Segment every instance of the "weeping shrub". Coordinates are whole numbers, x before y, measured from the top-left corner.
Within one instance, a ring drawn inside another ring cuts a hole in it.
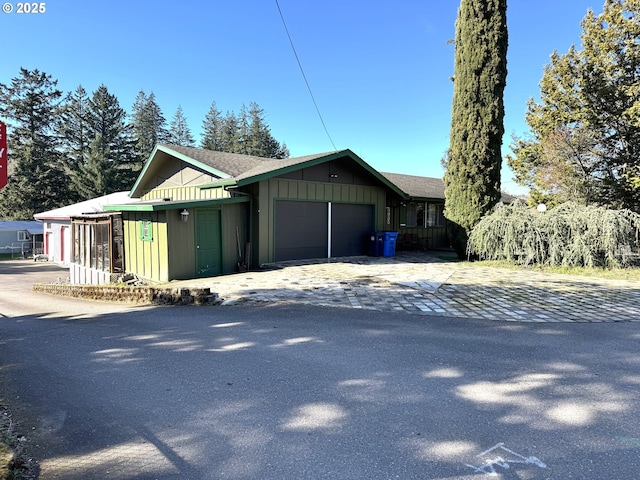
[[[584,206],[569,202],[542,213],[532,210],[519,200],[509,205],[499,205],[479,222],[469,235],[468,254],[482,259],[493,260],[505,260],[522,265],[537,264],[551,266],[626,267],[636,262],[640,251],[640,215],[628,210],[610,210],[602,207]]]

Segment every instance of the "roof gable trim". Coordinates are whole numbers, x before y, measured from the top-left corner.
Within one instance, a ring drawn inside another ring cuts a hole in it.
[[[153,162],[158,151],[162,152],[175,158],[222,179],[226,179],[230,178],[230,175],[222,171],[210,166],[172,149],[164,145],[157,144],[139,175],[134,185],[130,191],[130,196],[134,196],[135,192],[139,189],[140,185],[145,177],[148,169]]]
[[[361,167],[371,174],[388,188],[392,190],[403,198],[407,196],[403,191],[349,149],[343,150],[316,157],[309,160],[269,171],[261,174],[246,177],[238,180],[237,184],[239,187],[259,182],[260,181],[286,174],[305,168],[310,167],[335,160],[339,158],[347,156],[356,162]]]

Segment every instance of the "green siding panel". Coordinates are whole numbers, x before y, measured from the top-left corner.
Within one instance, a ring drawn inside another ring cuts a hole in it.
[[[167,243],[167,232],[166,217],[163,212],[125,213],[123,215],[126,248],[125,265],[126,273],[132,273],[149,280],[163,282],[168,280]],[[148,241],[140,238],[138,234],[139,222],[144,219],[149,219],[152,223],[152,240]]]

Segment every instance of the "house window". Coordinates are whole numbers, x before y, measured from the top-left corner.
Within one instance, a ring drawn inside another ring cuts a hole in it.
[[[430,227],[435,226],[444,226],[444,205],[437,203],[428,203],[427,206],[427,221],[426,226]]]
[[[153,234],[152,221],[149,219],[143,219],[138,222],[139,224],[139,239],[143,241],[153,241]]]
[[[424,203],[408,202],[406,205],[406,214],[405,221],[403,226],[413,227],[420,226],[424,226]]]
[[[401,226],[412,227],[439,227],[444,226],[444,214],[443,216],[444,205],[439,203],[408,202],[405,204],[401,204],[401,209],[400,213],[401,217]]]
[[[20,242],[25,242],[30,240],[30,237],[28,232],[26,231],[18,231],[17,234],[17,241]]]

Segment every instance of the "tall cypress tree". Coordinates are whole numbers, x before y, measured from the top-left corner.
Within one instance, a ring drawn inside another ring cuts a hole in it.
[[[461,0],[456,25],[454,71],[454,86],[449,151],[445,160],[446,171],[444,176],[445,190],[445,216],[452,222],[451,243],[459,257],[465,257],[468,234],[479,221],[500,199],[501,148],[504,131],[504,106],[503,93],[506,85],[508,40],[506,16],[506,0]]]

